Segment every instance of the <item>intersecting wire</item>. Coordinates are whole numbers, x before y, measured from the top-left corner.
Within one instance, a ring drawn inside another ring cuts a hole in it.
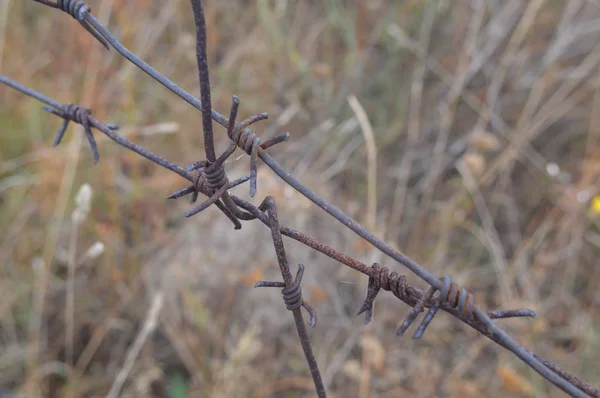
[[[281,234],[297,241],[349,267],[369,276],[369,291],[376,283],[382,289],[391,291],[394,295],[407,304],[413,307],[420,302],[424,302],[423,297],[426,293],[406,283],[405,277],[392,273],[386,268],[380,268],[375,264],[371,267],[324,244],[296,230],[281,226]],[[90,124],[105,134],[119,144],[160,165],[178,174],[191,182],[195,181],[196,177],[185,169],[117,135],[114,128],[110,128],[89,115]],[[454,316],[497,343],[501,343],[497,335],[483,323],[458,309],[446,300],[439,308],[444,311]],[[523,348],[525,352],[530,353],[559,375],[584,391],[591,396],[600,396],[600,391],[582,380],[564,371],[552,363]],[[54,100],[11,80],[0,74],[0,82],[16,89],[56,108],[60,109],[62,105]],[[252,204],[231,194],[232,201],[268,227],[272,229],[272,224],[267,215]],[[492,319],[515,317],[536,317],[534,312],[527,310],[503,311],[491,312],[486,315]],[[368,312],[365,321],[370,321],[374,296],[368,294],[359,313]],[[442,301],[439,297],[435,299],[430,297],[424,307],[433,308]],[[248,175],[228,184],[230,189],[250,179]],[[211,193],[205,186],[199,186],[199,192],[209,197]],[[311,314],[311,327],[316,323],[316,317]],[[369,312],[364,311],[365,303],[370,303]],[[294,290],[287,293],[294,296]],[[420,329],[424,329],[425,325],[421,324]]]
[[[310,342],[309,337],[304,322],[301,308],[304,308],[310,315],[310,328],[316,326],[317,320],[317,316],[315,311],[302,297],[301,282],[304,271],[304,266],[300,264],[295,280],[290,271],[278,219],[275,201],[273,197],[266,197],[257,210],[267,214],[270,224],[273,242],[281,272],[284,282],[270,282],[260,281],[254,287],[276,287],[283,288],[282,292],[287,309],[292,311],[298,333],[305,356],[309,366],[318,397],[326,397],[326,392]]]
[[[430,309],[419,329],[423,331],[439,307],[454,300],[453,306],[458,310],[453,314],[472,326],[475,320],[487,330],[486,335],[513,353],[547,379],[564,391],[574,396],[586,396],[564,377],[559,377],[565,372],[558,371],[545,360],[537,359],[535,355],[518,344],[507,334],[495,325],[490,316],[472,303],[471,297],[464,289],[454,288],[454,296],[450,297],[452,286],[445,278],[439,279],[417,263],[390,247],[336,207],[330,204],[310,190],[289,174],[266,152],[264,144],[254,145],[255,135],[251,147],[242,146],[251,157],[253,172],[236,183],[255,178],[256,156],[260,157],[276,174],[306,197],[384,253],[398,261],[431,285],[419,301],[415,303],[418,311],[413,310],[405,322],[409,325],[419,312],[427,305]],[[89,7],[82,0],[58,0],[57,4],[44,0],[34,1],[63,10],[72,16],[102,44],[106,47],[108,43],[126,58],[188,103],[206,114],[210,113],[211,118],[228,129],[228,135],[238,146],[242,147],[241,138],[245,128],[243,124],[237,125],[240,129],[236,131],[229,128],[234,123],[201,102],[151,67],[128,50],[116,39],[94,18]],[[200,179],[184,169],[118,136],[109,125],[104,125],[89,116],[90,126],[98,129],[120,144],[161,165],[175,172],[193,183],[193,187],[186,188],[179,192],[200,192],[210,197],[216,193],[206,184],[198,185]],[[227,195],[230,200],[224,200],[225,205],[218,200],[214,203],[239,227],[239,223],[234,218],[250,219],[249,214],[235,209],[231,201],[241,207],[244,201],[232,195]],[[62,109],[65,120],[70,120],[65,106],[57,103],[40,94],[36,96],[25,87],[10,84],[5,77],[2,82],[36,98],[56,109]],[[206,147],[212,146],[211,130],[204,129]],[[378,282],[370,282],[371,290],[385,288],[385,283]],[[583,382],[578,386],[587,391],[598,391]],[[211,161],[211,149],[207,148],[207,167],[217,160]],[[266,114],[260,114],[253,117],[250,123],[266,118]],[[437,291],[441,291],[434,303],[427,303]],[[371,276],[378,272],[375,266],[370,272],[364,272]],[[288,138],[287,134],[284,139],[276,139],[272,141],[281,142]],[[461,312],[472,320],[461,318]],[[251,132],[245,132],[246,137],[250,137]],[[192,5],[196,7],[198,2],[192,1]]]

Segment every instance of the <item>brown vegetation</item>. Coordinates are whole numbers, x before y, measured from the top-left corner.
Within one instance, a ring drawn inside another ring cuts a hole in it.
[[[479,303],[489,309],[527,307],[537,310],[538,320],[505,320],[502,325],[526,346],[595,384],[600,384],[600,269],[597,262],[600,244],[600,165],[599,28],[600,6],[591,1],[357,1],[226,1],[206,1],[214,108],[227,112],[232,93],[241,97],[241,116],[267,110],[271,120],[256,127],[265,138],[289,130],[293,137],[272,154],[306,184],[437,274],[448,274],[475,294]],[[163,197],[181,186],[181,180],[97,135],[103,160],[95,167],[76,126],[60,148],[49,147],[59,122],[42,112],[38,103],[1,87],[0,92],[0,303],[0,386],[19,391],[41,391],[44,396],[102,396],[110,390],[154,304],[163,309],[124,386],[124,396],[311,396],[314,389],[291,323],[278,291],[251,288],[257,280],[278,277],[268,230],[250,223],[232,237],[230,222],[214,209],[184,221],[185,202],[167,206]],[[469,396],[560,396],[558,391],[509,355],[446,315],[439,315],[422,341],[397,338],[393,334],[405,309],[396,299],[379,297],[374,322],[366,328],[355,314],[364,296],[364,279],[303,247],[287,245],[291,263],[305,263],[304,291],[321,316],[310,336],[328,389],[335,396]],[[0,1],[0,71],[64,102],[75,102],[93,109],[97,118],[118,124],[129,138],[184,165],[202,156],[201,115],[112,52],[107,53],[69,17],[31,2]],[[188,1],[89,1],[96,16],[110,27],[130,49],[190,92],[198,95],[194,31]],[[281,223],[289,224],[367,262],[377,261],[400,272],[405,270],[360,241],[261,166],[257,195],[278,197]],[[89,184],[92,194],[87,212],[84,198],[78,210],[86,219],[76,224],[71,218],[81,184]],[[240,176],[248,170],[245,157],[227,164],[232,177]],[[219,149],[228,145],[222,130],[217,130]],[[75,296],[72,312],[67,305],[69,293]],[[73,285],[68,284],[70,270],[75,272]]]

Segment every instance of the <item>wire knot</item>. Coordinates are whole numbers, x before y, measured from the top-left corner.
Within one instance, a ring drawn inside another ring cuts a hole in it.
[[[213,163],[206,160],[202,160],[186,166],[188,170],[198,172],[192,186],[185,188],[170,195],[167,199],[175,199],[190,193],[192,194],[191,203],[195,203],[198,197],[198,192],[206,192],[210,195],[209,199],[199,205],[195,208],[185,213],[185,217],[190,217],[201,212],[219,200],[227,190],[229,186],[229,181],[224,170],[223,163],[232,151],[228,151]]]
[[[309,327],[314,328],[317,323],[317,316],[316,312],[302,297],[301,283],[304,272],[304,264],[298,264],[298,271],[296,277],[293,282],[288,288],[284,282],[278,282],[260,281],[255,284],[255,287],[274,287],[283,288],[282,291],[283,298],[286,305],[287,310],[293,311],[301,307],[302,307],[308,312],[310,317],[309,322]]]
[[[195,208],[185,213],[186,218],[199,213],[215,203],[230,219],[234,224],[236,230],[241,228],[240,218],[246,220],[254,219],[255,217],[249,213],[239,210],[236,205],[228,194],[227,190],[230,185],[223,164],[236,151],[237,143],[230,144],[230,147],[213,162],[206,160],[202,160],[188,165],[188,171],[196,170],[198,173],[192,185],[175,192],[167,197],[167,199],[176,199],[191,193],[191,203],[195,203],[201,190],[209,195],[209,199],[205,201]],[[236,127],[236,120],[239,103],[238,97],[234,96],[233,98],[227,133],[230,138],[234,136],[234,131]],[[234,186],[248,179],[242,178],[240,182],[234,182]],[[219,201],[222,197],[224,204]]]
[[[437,312],[441,307],[455,310],[473,320],[474,315],[474,299],[472,294],[468,293],[466,289],[459,287],[456,283],[452,283],[447,275],[441,278],[442,284],[442,289],[433,304],[429,303],[437,288],[431,287],[425,291],[395,333],[402,336],[426,306],[430,307],[422,322],[413,336],[413,340],[421,338],[425,330]],[[365,323],[371,323],[375,298],[381,289],[392,292],[397,297],[405,301],[407,300],[407,281],[405,275],[399,275],[395,272],[390,273],[387,267],[380,267],[379,263],[374,263],[371,269],[366,297],[357,315],[365,313]]]
[[[65,114],[64,118],[79,124],[83,125],[89,123],[89,118],[92,114],[91,110],[88,108],[81,107],[74,104],[69,103],[64,105],[63,110]]]
[[[216,162],[212,163],[206,160],[202,160],[186,166],[189,171],[197,171],[197,175],[193,187],[196,193],[203,191],[207,191],[213,194],[223,187],[230,185],[224,168],[221,162]],[[192,204],[196,201],[193,197]]]
[[[57,5],[60,10],[65,12],[72,16],[75,19],[79,21],[85,21],[85,17],[84,13],[92,11],[91,9],[84,1],[80,0],[57,0]]]
[[[222,187],[228,185],[229,181],[226,175],[225,170],[222,164],[208,164],[207,168],[203,171],[205,176],[208,188],[212,191],[216,191]]]
[[[238,97],[234,95],[232,101],[232,106],[227,133],[228,136],[236,146],[243,150],[246,154],[250,156],[251,169],[250,178],[250,196],[254,197],[256,193],[257,179],[257,165],[259,150],[268,148],[279,143],[289,140],[289,133],[283,133],[266,142],[262,142],[261,138],[255,133],[247,128],[257,122],[268,118],[268,114],[263,112],[256,114],[237,124],[235,122],[239,105],[239,101]]]
[[[264,142],[254,133],[246,128],[260,120],[266,119],[268,115],[264,113],[257,114],[239,123],[236,123],[237,114],[239,107],[239,98],[234,95],[232,99],[232,104],[227,129],[227,136],[233,141],[228,149],[215,161],[202,160],[189,165],[187,170],[197,170],[198,174],[192,185],[175,192],[167,197],[167,199],[176,199],[192,193],[191,202],[196,203],[199,191],[208,193],[211,197],[195,208],[185,213],[185,217],[190,217],[202,211],[214,203],[222,207],[218,201],[223,198],[224,206],[227,210],[222,209],[234,223],[236,229],[242,228],[238,219],[249,220],[256,218],[256,216],[239,209],[227,192],[230,185],[237,185],[244,181],[250,180],[250,195],[254,196],[256,192],[257,166],[258,152],[260,148],[264,149],[289,139],[289,133],[280,134],[272,139]],[[223,164],[235,151],[238,147],[251,156],[251,171],[249,178],[245,177],[231,184],[229,182]]]
[[[373,266],[373,276],[374,280],[373,281],[376,287],[378,287],[386,291],[391,291],[396,297],[401,298],[407,296],[406,292],[406,288],[407,284],[406,276],[400,275],[396,272],[390,272],[389,268],[385,267],[381,267],[376,262]]]
[[[74,122],[81,125],[83,127],[92,152],[94,157],[94,163],[99,162],[99,154],[98,147],[92,132],[93,120],[91,110],[74,104],[69,103],[63,105],[59,108],[46,106],[42,109],[63,119],[64,119],[63,123],[56,135],[53,144],[53,148],[60,144],[67,130],[69,122]],[[105,125],[111,130],[118,130],[118,126],[110,124]]]
[[[385,267],[381,267],[378,263],[373,263],[369,277],[367,295],[357,315],[365,313],[365,324],[371,323],[372,317],[374,301],[381,288],[382,289],[391,292],[397,297],[403,300],[405,300],[407,296],[406,290],[407,282],[406,277],[395,272],[389,272],[389,268]]]
[[[474,318],[474,309],[475,307],[473,295],[464,288],[459,287],[456,283],[450,282],[450,278],[444,275],[441,279],[443,286],[439,296],[438,295],[438,300],[444,303],[446,308],[450,308],[454,309],[470,318]]]
[[[456,283],[452,282],[448,276],[444,276],[440,279],[442,282],[442,288],[435,301],[430,307],[423,320],[413,335],[413,339],[420,339],[428,326],[440,308],[451,309],[455,310],[469,319],[475,319],[475,307],[473,295],[464,288],[460,288]],[[409,314],[396,333],[399,335],[403,334],[418,315],[428,303],[437,289],[431,286],[423,295]]]
[[[107,37],[97,30],[97,28],[93,28],[90,24],[88,17],[91,12],[91,8],[82,0],[57,0],[56,7],[60,10],[70,15],[76,20],[97,40],[109,51],[109,41]]]
[[[248,129],[237,129],[234,134],[231,138],[235,144],[247,154],[252,156],[256,156],[261,140],[256,134]]]

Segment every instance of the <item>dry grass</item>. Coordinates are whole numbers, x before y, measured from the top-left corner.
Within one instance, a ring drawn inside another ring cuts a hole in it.
[[[449,275],[475,293],[478,302],[489,309],[527,307],[537,310],[540,319],[505,321],[504,325],[521,343],[599,386],[600,324],[600,198],[594,207],[600,177],[600,57],[599,6],[590,1],[442,1],[272,2],[206,1],[214,106],[225,114],[233,92],[241,98],[241,116],[267,110],[272,120],[256,127],[263,138],[290,130],[292,139],[272,154],[305,183],[437,273]],[[0,87],[0,262],[0,386],[10,390],[52,397],[104,396],[125,375],[120,396],[254,396],[312,396],[312,385],[291,321],[278,291],[252,289],[255,280],[277,276],[268,230],[252,223],[233,234],[229,221],[212,208],[191,220],[182,219],[187,203],[166,203],[163,198],[183,181],[100,137],[101,162],[94,167],[79,130],[74,128],[61,148],[48,148],[59,122],[41,111],[40,104]],[[290,261],[307,265],[304,290],[321,317],[310,335],[331,396],[560,396],[559,392],[505,352],[444,315],[438,317],[422,341],[399,340],[392,335],[406,307],[389,297],[379,299],[373,324],[366,328],[356,316],[366,285],[365,278],[289,242]],[[199,114],[113,53],[105,53],[70,17],[31,2],[0,0],[0,71],[60,100],[90,106],[98,119],[120,124],[129,138],[183,164],[203,157]],[[192,20],[187,1],[91,1],[92,10],[133,52],[198,96]],[[259,196],[274,195],[279,201],[282,222],[310,234],[347,253],[403,271],[279,182],[267,168],[260,168]],[[71,220],[76,192],[84,182],[93,188],[90,214],[76,227]],[[164,297],[164,305],[152,334],[142,334],[153,296]],[[248,158],[243,156],[228,164],[233,177],[247,172]],[[226,146],[222,129],[217,131],[219,148]],[[148,337],[136,346],[136,336]]]

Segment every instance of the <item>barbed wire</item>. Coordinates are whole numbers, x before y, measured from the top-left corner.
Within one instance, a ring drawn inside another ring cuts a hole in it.
[[[241,221],[259,220],[271,230],[274,245],[284,282],[259,282],[256,287],[280,287],[288,310],[293,312],[296,326],[318,396],[325,397],[326,393],[302,318],[301,307],[310,313],[310,326],[314,327],[317,321],[316,312],[302,299],[301,284],[304,266],[300,265],[295,280],[290,271],[281,236],[286,236],[368,276],[367,295],[358,313],[365,313],[365,322],[371,322],[374,300],[381,289],[388,291],[412,308],[395,334],[403,335],[424,309],[429,309],[412,337],[416,339],[421,337],[429,324],[440,309],[454,316],[511,352],[549,381],[565,392],[575,397],[600,396],[600,391],[586,382],[570,374],[521,346],[491,320],[513,317],[536,317],[532,310],[511,310],[486,313],[476,305],[471,294],[451,281],[449,276],[437,277],[418,263],[388,245],[346,214],[306,187],[290,174],[267,153],[265,149],[289,139],[289,133],[285,133],[263,142],[257,134],[249,130],[249,126],[268,117],[267,113],[259,113],[241,122],[236,122],[239,99],[233,96],[229,119],[212,109],[208,63],[206,52],[206,25],[201,0],[191,0],[197,37],[197,55],[201,100],[197,99],[146,63],[122,45],[91,13],[91,8],[81,0],[58,0],[54,3],[47,0],[32,0],[38,3],[64,11],[74,18],[107,49],[113,48],[136,66],[202,113],[206,160],[200,160],[184,168],[118,135],[118,126],[101,123],[92,116],[91,110],[71,104],[63,104],[0,74],[0,82],[48,105],[44,109],[62,118],[63,122],[53,144],[59,144],[70,122],[82,125],[94,156],[94,162],[98,161],[99,155],[91,128],[101,132],[119,144],[179,175],[192,184],[166,197],[173,200],[191,194],[192,203],[196,202],[199,192],[209,198],[185,214],[186,218],[195,215],[214,204],[233,222],[235,230],[242,227]],[[250,180],[250,197],[256,194],[257,162],[259,158],[289,185],[382,252],[407,268],[429,284],[429,288],[423,291],[407,283],[406,277],[376,264],[368,266],[300,232],[279,225],[275,200],[268,196],[258,207],[230,193],[230,189]],[[230,183],[223,165],[238,146],[250,156],[250,174]],[[228,149],[218,157],[214,151],[213,120],[226,128],[228,137],[232,142]]]

